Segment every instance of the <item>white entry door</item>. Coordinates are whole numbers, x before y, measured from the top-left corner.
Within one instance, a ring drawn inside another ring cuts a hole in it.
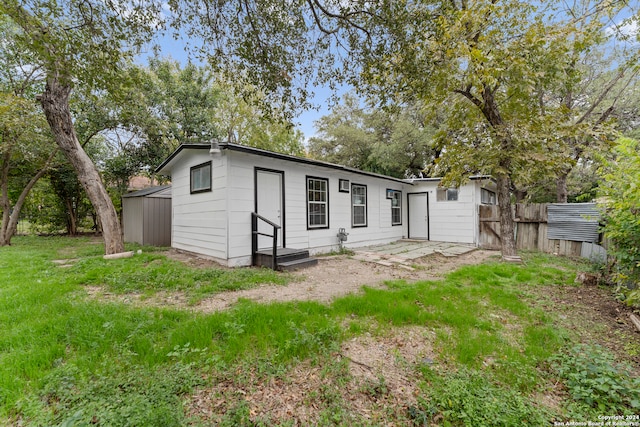
[[[408,193],[408,206],[409,228],[408,232],[411,239],[429,239],[429,218],[428,193],[413,193],[415,194]]]
[[[282,239],[284,230],[283,223],[283,200],[282,193],[284,173],[279,171],[269,171],[256,169],[256,211],[258,214],[281,227],[278,231],[278,240],[277,245],[282,248]],[[258,249],[272,248],[273,241],[271,237],[262,236],[258,235]],[[273,234],[273,227],[263,221],[258,220],[258,232],[268,234]]]

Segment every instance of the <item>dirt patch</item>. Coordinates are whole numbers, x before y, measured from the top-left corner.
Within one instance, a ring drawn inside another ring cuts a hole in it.
[[[407,417],[409,407],[416,405],[417,386],[416,369],[419,364],[432,363],[435,357],[432,351],[431,342],[434,338],[426,328],[415,327],[395,328],[384,336],[365,335],[345,342],[339,352],[333,354],[330,362],[316,364],[306,361],[290,369],[285,375],[264,379],[252,373],[241,380],[226,379],[217,383],[214,387],[200,390],[191,398],[187,413],[192,416],[206,422],[219,422],[224,416],[228,416],[240,402],[247,405],[250,418],[272,425],[309,425],[322,424],[323,418],[336,421],[336,417],[356,417],[360,422],[364,420],[377,425],[406,425],[411,422]]]
[[[310,300],[328,302],[335,298],[360,291],[363,286],[382,288],[387,281],[398,280],[416,281],[421,280],[435,280],[464,265],[477,264],[497,255],[494,251],[477,250],[455,257],[446,257],[436,254],[415,260],[411,271],[395,266],[387,266],[353,259],[347,256],[320,257],[318,265],[293,273],[293,282],[286,286],[264,285],[254,289],[221,293],[204,300],[192,308],[204,312],[212,312],[228,308],[237,302],[240,298],[263,302]]]
[[[178,308],[208,313],[227,309],[237,303],[239,299],[247,299],[263,303],[308,300],[327,302],[344,295],[360,292],[363,286],[378,288],[384,288],[387,281],[404,280],[411,282],[421,280],[436,280],[464,265],[478,264],[498,255],[496,251],[477,250],[455,257],[447,257],[435,254],[414,260],[411,271],[396,265],[390,266],[357,260],[345,255],[320,257],[318,265],[292,273],[291,282],[285,286],[270,284],[264,284],[248,290],[221,292],[205,299],[194,305],[189,305],[189,300],[184,292],[158,292],[150,295],[139,293],[115,294],[103,287],[93,286],[85,286],[89,298],[112,302],[119,302],[145,306]],[[165,253],[168,258],[182,262],[194,268],[205,268],[228,269],[213,260],[171,249]]]
[[[636,331],[629,317],[633,310],[615,299],[611,288],[598,286],[581,285],[579,286],[555,286],[533,287],[528,290],[535,296],[531,302],[541,307],[546,311],[556,313],[558,326],[574,331],[581,337],[583,342],[598,343],[612,351],[621,359],[628,362],[640,369],[640,333]]]
[[[181,262],[191,267],[198,268],[208,268],[227,269],[231,268],[222,265],[211,258],[204,256],[198,255],[193,253],[181,251],[173,248],[163,253],[167,258],[177,261]]]
[[[105,287],[85,285],[84,289],[89,299],[110,302],[115,302],[129,304],[136,306],[171,307],[172,308],[183,308],[188,306],[188,298],[184,292],[170,292],[160,291],[150,295],[139,293],[132,293],[120,294],[108,292]]]

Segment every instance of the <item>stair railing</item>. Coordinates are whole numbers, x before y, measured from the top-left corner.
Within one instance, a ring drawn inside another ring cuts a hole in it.
[[[258,236],[272,237],[272,269],[277,271],[277,252],[278,230],[282,227],[263,217],[255,212],[252,212],[252,265],[256,265],[256,255],[258,251]],[[258,219],[273,227],[273,233],[271,234],[263,233],[258,231]]]

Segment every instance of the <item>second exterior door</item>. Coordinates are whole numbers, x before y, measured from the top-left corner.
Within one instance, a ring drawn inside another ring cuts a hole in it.
[[[429,240],[429,212],[428,193],[410,193],[407,195],[408,199],[408,237],[411,239],[420,239]]]

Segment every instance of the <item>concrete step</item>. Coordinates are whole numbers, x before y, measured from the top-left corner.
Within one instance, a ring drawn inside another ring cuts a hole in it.
[[[319,261],[315,258],[306,257],[308,258],[297,259],[278,263],[278,269],[282,271],[291,271],[316,265]]]
[[[292,262],[298,260],[304,260],[309,258],[309,251],[305,249],[277,248],[277,264]],[[262,266],[270,268],[272,264],[272,249],[264,249],[257,252],[255,258],[255,266]]]

